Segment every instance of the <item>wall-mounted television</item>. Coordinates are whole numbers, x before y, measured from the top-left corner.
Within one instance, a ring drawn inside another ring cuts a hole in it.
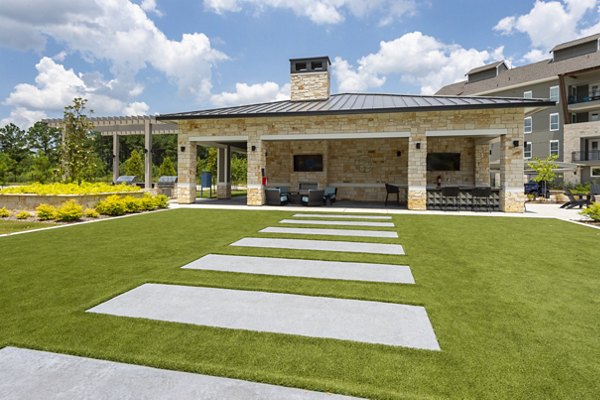
[[[316,172],[323,171],[323,158],[321,154],[315,154],[311,155],[294,155],[294,172]]]
[[[460,171],[460,153],[428,153],[427,158],[426,165],[427,171]]]

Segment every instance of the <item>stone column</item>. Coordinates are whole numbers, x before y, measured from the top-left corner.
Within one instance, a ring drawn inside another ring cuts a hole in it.
[[[230,169],[231,163],[231,150],[229,145],[225,147],[217,149],[217,199],[227,199],[231,198],[231,178],[230,180],[231,173]]]
[[[501,181],[500,198],[500,210],[505,212],[524,213],[525,196],[524,191],[524,164],[523,145],[524,147],[523,135],[518,128],[509,129],[509,133],[501,136],[500,147],[500,177]]]
[[[145,175],[144,179],[145,185],[145,189],[152,189],[152,125],[149,121],[145,121],[145,144],[144,148],[145,162]]]
[[[408,148],[408,209],[415,210],[426,210],[427,197],[426,186],[427,184],[426,177],[427,138],[424,132],[413,131],[409,139]]]
[[[264,188],[262,184],[262,169],[266,172],[266,155],[264,143],[260,140],[260,136],[258,133],[249,134],[247,145],[247,161],[248,165],[247,178],[247,205],[263,205],[265,202]]]
[[[178,172],[177,195],[177,201],[181,204],[190,204],[196,202],[196,186],[197,176],[196,168],[197,158],[196,143],[188,141],[183,135],[179,135],[178,144]]]
[[[120,151],[120,142],[118,134],[114,133],[116,134],[113,134],[113,183],[117,183],[116,182],[119,176],[120,159],[119,155]]]
[[[489,187],[491,183],[490,181],[489,144],[479,144],[475,143],[475,186]]]

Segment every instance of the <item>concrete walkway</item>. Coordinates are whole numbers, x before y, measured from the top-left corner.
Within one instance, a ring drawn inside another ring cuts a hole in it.
[[[397,244],[388,244],[361,242],[333,241],[325,240],[284,239],[266,238],[243,238],[229,245],[232,246],[287,249],[302,250],[331,251],[339,252],[360,253],[389,254],[394,255],[405,255],[404,250],[402,246]]]
[[[361,221],[346,221],[334,220],[336,221],[329,220],[293,219],[284,219],[278,222],[280,223],[289,224],[322,225],[331,226],[351,226],[374,227],[394,227],[394,223],[390,222],[383,222]]]
[[[81,357],[12,347],[0,348],[0,400],[69,400],[73,399],[100,400],[126,400],[130,399],[163,400],[339,400],[356,398],[226,378],[160,369]]]
[[[234,329],[289,334],[322,338],[328,338],[431,350],[441,350],[424,307],[389,303],[263,292],[158,284],[145,284],[88,310],[88,312],[193,324]]]
[[[328,279],[414,284],[415,282],[409,267],[400,265],[345,262],[313,260],[281,258],[226,255],[214,254],[209,254],[182,267],[186,269],[190,269],[259,274],[263,274],[279,276],[289,276]]]
[[[362,237],[385,238],[398,238],[398,234],[393,231],[365,230],[349,229],[330,229],[308,228],[284,227],[268,227],[258,231],[261,233],[276,233],[289,234],[312,235],[342,236],[351,237]]]

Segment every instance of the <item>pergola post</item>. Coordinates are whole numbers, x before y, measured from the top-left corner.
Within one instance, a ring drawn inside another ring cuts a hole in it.
[[[488,143],[477,143],[477,140],[475,143],[475,186],[488,187],[490,186],[490,175],[489,156],[489,152],[490,152]]]
[[[248,162],[247,173],[247,205],[263,205],[265,202],[265,198],[263,182],[263,174],[266,174],[266,153],[264,143],[258,134],[248,135],[247,146],[247,158]]]
[[[227,146],[218,148],[217,157],[217,199],[227,199],[231,198],[231,173],[230,169],[231,163],[231,148],[228,144]]]
[[[145,160],[145,174],[144,179],[145,185],[145,189],[152,189],[152,123],[147,119],[144,123],[144,128],[145,144],[144,148]]]
[[[113,183],[117,183],[116,182],[119,176],[120,159],[119,155],[120,151],[120,143],[119,136],[117,133],[113,133],[113,149],[112,153],[113,165]]]

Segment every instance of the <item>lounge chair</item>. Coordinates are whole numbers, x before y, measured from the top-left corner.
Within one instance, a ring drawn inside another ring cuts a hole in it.
[[[591,201],[590,196],[585,196],[587,197],[583,198],[576,199],[574,194],[569,190],[567,190],[563,193],[568,197],[569,201],[563,204],[560,208],[564,208],[569,209],[573,208],[578,207],[581,209],[583,206],[587,206],[591,204]]]
[[[399,187],[391,184],[385,183],[386,193],[386,197],[384,203],[387,208],[388,196],[391,194],[396,194],[396,202],[399,206],[400,201],[399,200]]]
[[[266,188],[265,191],[265,201],[267,205],[278,205],[276,206],[286,205],[288,201],[288,194],[283,194],[279,188]]]
[[[324,190],[319,190],[309,189],[308,191],[308,195],[303,195],[301,199],[302,204],[306,206],[322,206],[324,203]]]
[[[324,188],[324,199],[326,204],[328,205],[332,204],[336,201],[337,189],[336,187],[331,187],[329,186]]]

